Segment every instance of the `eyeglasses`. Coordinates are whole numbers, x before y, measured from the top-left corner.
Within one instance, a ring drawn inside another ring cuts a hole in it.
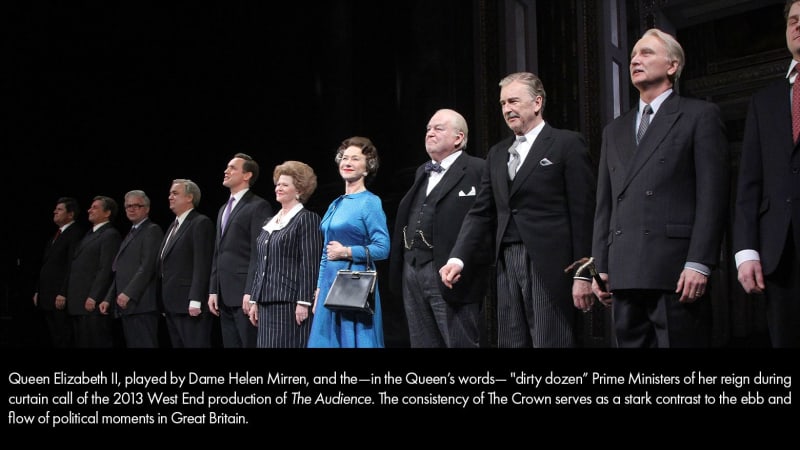
[[[145,207],[145,205],[141,204],[128,204],[130,205],[125,205],[125,209],[137,209]]]

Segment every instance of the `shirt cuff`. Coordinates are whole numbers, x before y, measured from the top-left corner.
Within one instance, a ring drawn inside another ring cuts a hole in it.
[[[295,302],[300,305],[306,306],[310,306],[313,304],[310,302],[297,300],[299,301]]]
[[[737,270],[741,264],[747,261],[760,261],[760,255],[758,251],[750,249],[746,249],[740,251],[735,254],[735,261]]]
[[[706,276],[710,276],[711,271],[709,267],[699,263],[691,262],[686,262],[684,268],[692,270],[702,274]]]
[[[202,305],[201,302],[197,301],[190,301],[189,307],[192,308],[196,308],[200,309]]]
[[[450,258],[449,260],[448,258],[447,264],[455,264],[459,266],[459,267],[463,269],[464,265],[464,263],[461,259],[457,258]]]

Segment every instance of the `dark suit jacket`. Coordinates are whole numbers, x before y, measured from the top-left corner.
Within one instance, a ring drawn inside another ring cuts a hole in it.
[[[460,224],[476,198],[485,164],[485,160],[462,153],[448,169],[426,201],[434,215],[432,237],[434,265],[437,269],[445,265],[457,238]],[[489,274],[487,266],[491,260],[491,246],[492,240],[490,236],[481,242],[482,247],[475,249],[471,264],[465,267],[461,281],[451,289],[447,288],[437,276],[438,284],[443,298],[450,303],[475,303],[481,301],[485,292],[485,283]],[[419,189],[426,189],[428,176],[422,165],[417,169],[414,183],[399,204],[392,240],[390,255],[390,286],[395,295],[402,295],[402,276],[404,261],[403,227],[408,224],[409,209]]]
[[[45,249],[36,290],[38,294],[38,307],[43,310],[55,310],[55,297],[59,295],[67,296],[66,291],[70,265],[74,253],[85,233],[85,229],[75,221],[58,237],[57,241],[48,240]]]
[[[563,270],[574,261],[589,254],[591,247],[592,216],[594,211],[595,179],[588,151],[581,135],[572,131],[556,129],[545,123],[510,187],[507,170],[508,150],[514,140],[513,136],[502,141],[490,149],[476,200],[466,217],[451,255],[465,261],[465,267],[472,263],[472,252],[494,233],[495,239],[495,259],[500,254],[501,240],[513,215],[523,243],[531,259],[533,267],[547,289],[569,289],[573,280]],[[543,162],[545,158],[551,163]]]
[[[163,239],[163,233],[159,225],[155,224],[148,218],[138,225],[137,231],[129,239],[125,239],[119,249],[117,256],[116,272],[109,290],[106,299],[120,316],[154,312],[158,312],[157,293],[157,268],[161,243]],[[131,298],[125,310],[116,305],[116,298],[121,292]]]
[[[323,246],[323,237],[320,227],[320,217],[315,213],[303,208],[283,229],[274,231],[270,236],[265,230],[258,239],[251,256],[251,264],[254,280],[251,292],[251,300],[261,303],[290,302],[304,301],[312,303],[319,273],[319,262]]]
[[[611,289],[653,289],[674,291],[686,261],[700,263],[713,268],[717,263],[728,210],[729,172],[728,148],[724,128],[718,107],[713,104],[672,94],[659,108],[638,148],[635,141],[636,108],[607,125],[603,133],[594,234],[593,254],[599,271],[609,273]]]
[[[99,308],[95,308],[90,314],[85,308],[85,301],[91,296],[98,304],[104,300],[112,280],[112,263],[120,245],[121,239],[120,234],[110,223],[106,223],[95,231],[85,235],[76,249],[72,261],[67,290],[67,309],[70,315],[100,315]]]
[[[777,267],[786,246],[789,227],[793,220],[794,241],[800,255],[800,202],[796,201],[800,194],[800,153],[797,146],[792,142],[792,130],[790,96],[791,86],[785,78],[756,93],[751,99],[743,139],[736,205],[733,245],[735,252],[746,249],[759,251],[764,274],[771,274]]]
[[[189,301],[200,301],[202,312],[207,313],[208,286],[210,275],[214,237],[214,226],[210,219],[196,210],[192,210],[178,229],[174,236],[167,242],[168,235],[165,236],[160,247],[159,254],[163,251],[163,257],[161,258],[162,298],[164,310],[169,313],[176,314],[188,314]]]
[[[248,190],[242,197],[231,213],[224,233],[221,232],[221,221],[226,205],[221,206],[217,220],[216,237],[211,272],[209,294],[218,294],[218,301],[222,302],[229,307],[241,307],[243,294],[251,292],[253,279],[252,272],[248,273],[251,253],[265,220],[272,215],[272,208],[264,199],[254,194],[252,190]]]

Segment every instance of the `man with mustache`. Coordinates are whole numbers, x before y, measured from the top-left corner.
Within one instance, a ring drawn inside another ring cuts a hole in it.
[[[489,236],[494,236],[497,286],[497,346],[502,347],[571,347],[575,345],[574,327],[576,308],[587,309],[593,298],[590,281],[570,278],[563,269],[590,252],[591,246],[592,218],[594,209],[595,179],[585,142],[578,133],[551,127],[543,118],[546,95],[541,80],[532,73],[523,72],[509,75],[500,82],[500,104],[507,124],[514,134],[491,147],[474,204],[464,219],[460,232],[447,264],[440,269],[441,281],[450,288],[458,281],[463,270],[476,262],[477,250]]]

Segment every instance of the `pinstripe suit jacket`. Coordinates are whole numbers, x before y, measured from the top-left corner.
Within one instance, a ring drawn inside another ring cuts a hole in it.
[[[316,287],[319,270],[319,261],[323,245],[323,237],[320,228],[320,217],[315,213],[306,209],[301,209],[284,228],[270,233],[263,229],[257,239],[257,249],[251,255],[251,269],[255,273],[250,300],[262,303],[307,301],[313,303],[313,297]]]
[[[221,225],[225,204],[220,208],[217,220],[216,236],[209,288],[209,294],[219,294],[219,300],[229,307],[241,307],[243,295],[252,290],[252,272],[248,270],[254,244],[261,231],[261,227],[267,218],[272,215],[272,208],[264,199],[248,190],[242,197],[231,213],[228,223],[223,233]]]

